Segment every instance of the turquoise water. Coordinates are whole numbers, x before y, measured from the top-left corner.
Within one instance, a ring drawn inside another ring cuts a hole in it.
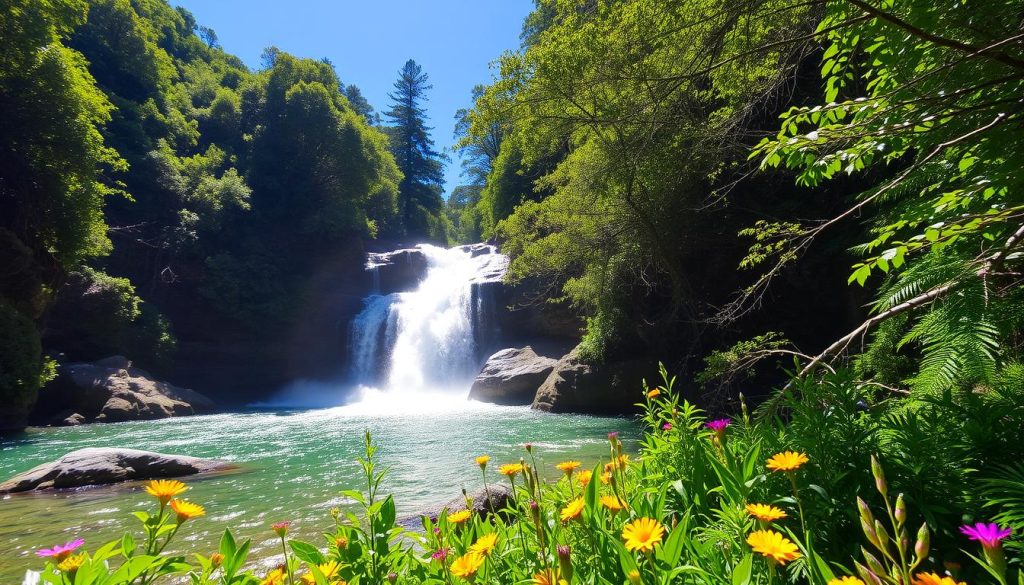
[[[211,553],[223,528],[231,526],[242,539],[253,539],[254,557],[270,564],[277,545],[268,525],[279,520],[291,520],[296,536],[315,541],[331,524],[329,508],[351,504],[338,491],[362,487],[356,457],[362,454],[364,430],[369,429],[379,447],[379,462],[390,469],[383,489],[395,495],[400,517],[411,516],[458,496],[463,486],[472,491],[483,484],[473,458],[481,454],[492,455],[492,465],[519,460],[524,442],[533,442],[540,464],[554,478],[554,464],[568,457],[593,462],[607,453],[607,432],[619,431],[628,448],[634,448],[640,430],[631,419],[538,413],[527,408],[426,400],[406,403],[399,397],[382,397],[376,403],[318,410],[264,411],[66,428],[33,429],[21,438],[0,442],[0,478],[6,478],[78,448],[103,446],[126,447],[220,459],[240,463],[242,471],[189,480],[188,499],[205,505],[208,514],[183,530],[179,550]],[[153,502],[136,483],[51,493],[13,495],[0,498],[0,583],[19,582],[26,568],[38,566],[33,551],[82,536],[91,550],[138,526],[130,511],[151,507]]]

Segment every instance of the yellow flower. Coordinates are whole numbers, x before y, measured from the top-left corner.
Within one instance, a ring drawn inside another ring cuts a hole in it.
[[[470,510],[462,510],[452,513],[447,516],[448,521],[453,524],[461,524],[468,520],[471,517],[472,513]]]
[[[794,560],[802,556],[795,544],[776,531],[770,530],[759,530],[751,533],[747,538],[747,542],[754,551],[780,564]]]
[[[613,514],[627,507],[626,503],[617,496],[611,495],[601,496],[600,501],[603,506],[611,511]]]
[[[752,504],[748,504],[745,508],[748,514],[762,521],[770,522],[787,517],[787,513],[781,509],[771,505],[756,503]]]
[[[935,573],[918,573],[914,576],[913,585],[967,585],[963,582],[959,582],[948,576],[941,576]]]
[[[317,568],[322,575],[330,582],[336,585],[341,585],[345,583],[344,581],[332,581],[337,575],[341,567],[337,561],[330,561],[323,564],[317,565]],[[301,578],[303,582],[309,585],[315,585],[316,581],[312,571],[303,575]]]
[[[567,461],[559,463],[555,466],[562,471],[568,475],[572,475],[573,472],[583,464],[579,461]]]
[[[482,455],[475,458],[476,463],[482,469],[484,469],[489,461],[490,461],[490,457],[487,455]]]
[[[163,504],[167,504],[171,499],[189,489],[184,483],[176,480],[151,480],[146,486],[145,491],[152,496],[156,498]]]
[[[664,526],[656,520],[649,518],[641,518],[625,525],[621,536],[625,542],[625,546],[628,550],[635,551],[648,552],[653,550],[655,546],[661,542],[665,532]]]
[[[639,571],[634,569],[627,576],[629,580],[632,585],[641,585],[642,582]]]
[[[269,572],[260,583],[260,585],[283,585],[286,580],[286,573],[282,568],[278,567]]]
[[[582,497],[580,497],[569,502],[561,511],[560,516],[563,523],[578,518],[581,514],[584,507],[584,501]]]
[[[661,391],[659,388],[655,388],[647,392],[647,397],[648,399],[652,399],[657,397],[661,395]]]
[[[578,473],[576,477],[580,484],[585,487],[588,485],[592,478],[593,474],[593,470],[583,470]]]
[[[630,458],[628,454],[623,454],[618,457],[616,464],[618,468],[623,470],[627,468],[628,464],[629,464]]]
[[[543,571],[534,575],[533,580],[534,585],[558,585],[559,581],[558,576],[555,570],[549,568],[543,570]]]
[[[611,481],[612,477],[610,472],[606,471],[607,472],[602,473],[600,477],[602,484],[608,485]]]
[[[773,455],[767,462],[766,465],[769,470],[787,472],[796,470],[803,464],[808,462],[809,458],[805,454],[791,451],[787,451]]]
[[[470,547],[470,551],[486,556],[490,554],[496,545],[499,536],[495,533],[488,533],[490,534],[485,534],[479,537],[474,544]]]
[[[451,566],[451,572],[458,577],[467,578],[472,577],[480,568],[484,561],[484,557],[478,553],[474,552],[470,552],[455,560]]]
[[[499,471],[502,474],[507,476],[511,478],[518,474],[523,472],[524,469],[522,464],[518,463],[514,463],[510,464],[505,464],[500,466]]]
[[[831,579],[828,583],[828,585],[865,585],[863,581],[857,577],[849,576],[843,576],[843,577]]]
[[[204,506],[183,500],[173,499],[169,504],[177,516],[177,522],[180,524],[188,520],[205,515],[205,511]]]
[[[70,556],[61,561],[57,566],[58,570],[65,573],[74,573],[82,566],[87,559],[87,555],[84,553],[81,554]]]

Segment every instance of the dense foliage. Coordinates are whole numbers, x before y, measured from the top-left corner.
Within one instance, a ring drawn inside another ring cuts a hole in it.
[[[359,472],[342,495],[353,503],[348,510],[332,509],[321,545],[290,538],[286,519],[265,528],[280,541],[280,552],[257,570],[248,561],[249,542],[239,543],[228,529],[216,553],[187,555],[175,537],[207,513],[205,507],[181,498],[188,486],[173,480],[150,481],[145,490],[159,501],[158,513],[135,512],[143,526],[142,541],[130,533],[89,553],[78,552],[81,539],[39,553],[52,559],[40,575],[43,582],[70,585],[152,583],[186,575],[195,584],[498,583],[764,584],[776,581],[822,585],[1020,583],[1019,535],[1024,526],[1024,490],[1019,462],[1024,453],[1015,433],[1024,422],[1024,400],[1018,387],[980,396],[950,396],[938,401],[892,401],[842,372],[783,397],[790,414],[788,421],[746,412],[732,419],[711,420],[675,392],[673,380],[645,391],[643,405],[645,434],[639,456],[633,459],[613,432],[609,437],[609,454],[592,467],[576,460],[559,463],[560,481],[543,482],[536,460],[538,447],[526,444],[521,460],[496,466],[486,454],[466,463],[466,474],[480,473],[487,503],[491,492],[510,487],[514,495],[492,511],[443,510],[437,519],[422,517],[422,532],[397,524],[395,498],[384,494],[388,479],[376,462],[377,449],[368,433]],[[999,418],[1006,431],[989,426],[994,416]]]
[[[938,392],[956,385],[993,384],[1016,359],[1022,309],[1018,266],[1021,235],[1020,182],[1021,1],[896,2],[865,0],[727,2],[714,0],[561,2],[541,0],[524,26],[522,49],[502,56],[497,81],[478,93],[474,110],[466,112],[462,145],[477,161],[459,217],[463,234],[499,237],[513,258],[512,279],[540,278],[589,316],[585,348],[591,355],[609,357],[639,347],[661,356],[685,347],[672,369],[693,375],[696,358],[718,348],[701,380],[728,379],[765,357],[798,355],[803,376],[857,349],[857,339],[875,340],[856,361],[861,375],[893,386]],[[867,299],[853,287],[877,287],[871,314],[849,308]],[[796,344],[744,342],[763,338],[767,328]]]
[[[434,150],[422,114],[426,77],[411,60],[396,86],[393,128],[383,126],[357,86],[343,83],[329,61],[297,58],[274,47],[266,49],[260,70],[253,70],[220,48],[214,30],[199,26],[190,13],[163,0],[11,0],[0,3],[0,37],[6,50],[0,61],[0,102],[5,107],[0,137],[0,296],[5,316],[0,334],[5,348],[0,390],[5,404],[31,405],[36,387],[52,370],[40,347],[65,353],[68,359],[96,359],[117,351],[158,370],[173,362],[174,340],[214,342],[231,336],[264,346],[287,335],[326,265],[359,272],[364,241],[376,237],[426,237],[446,242],[447,227],[440,195],[440,157]]]

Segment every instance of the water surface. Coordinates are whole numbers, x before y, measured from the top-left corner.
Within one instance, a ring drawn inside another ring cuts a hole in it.
[[[253,538],[254,556],[271,562],[277,548],[268,524],[284,519],[292,520],[297,536],[316,541],[332,524],[329,508],[352,504],[337,494],[344,489],[360,489],[361,479],[356,457],[362,454],[364,430],[369,429],[379,447],[379,462],[389,470],[383,489],[395,495],[400,516],[410,516],[458,496],[463,487],[472,490],[483,485],[473,457],[484,453],[492,455],[492,465],[519,460],[524,442],[533,442],[541,465],[554,477],[554,463],[572,456],[592,463],[607,452],[607,432],[618,431],[631,449],[639,435],[637,425],[628,419],[539,413],[524,407],[500,407],[459,400],[456,406],[442,398],[415,400],[382,392],[357,405],[327,409],[263,411],[63,428],[31,429],[21,438],[0,443],[0,478],[6,478],[82,447],[127,447],[239,462],[245,471],[189,480],[188,498],[206,506],[207,515],[183,530],[179,551],[212,553],[221,532],[230,525],[242,539]],[[82,536],[90,550],[119,537],[125,528],[138,529],[130,511],[151,507],[152,501],[135,482],[116,486],[49,493],[13,495],[0,499],[0,543],[4,544],[0,566],[0,583],[19,582],[26,568],[39,565],[31,551]]]

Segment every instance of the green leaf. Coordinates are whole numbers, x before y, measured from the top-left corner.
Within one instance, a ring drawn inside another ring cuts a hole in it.
[[[749,585],[752,576],[753,560],[753,553],[747,553],[739,564],[734,567],[732,574],[732,585]]]
[[[322,553],[313,544],[298,540],[290,540],[289,545],[297,558],[308,564],[316,565],[325,563],[325,559]]]

